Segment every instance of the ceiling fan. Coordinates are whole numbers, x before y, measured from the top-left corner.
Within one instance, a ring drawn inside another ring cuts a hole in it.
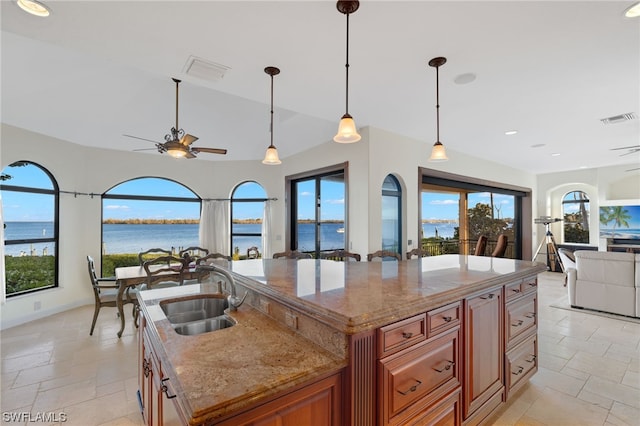
[[[201,152],[223,155],[227,153],[226,149],[199,147],[190,145],[198,139],[198,137],[185,133],[183,129],[179,128],[178,121],[178,103],[179,85],[181,81],[175,78],[171,78],[176,84],[176,125],[170,129],[170,133],[166,134],[164,138],[165,142],[163,143],[135,136],[125,134],[124,136],[151,142],[156,144],[156,148],[159,153],[167,153],[175,158],[196,158],[196,155]],[[142,151],[150,149],[137,149],[133,151]]]
[[[638,152],[640,152],[640,145],[634,145],[636,146],[631,146],[615,148],[609,150],[615,151],[613,150],[630,150],[627,152],[619,155],[622,156],[623,156],[631,154]]]

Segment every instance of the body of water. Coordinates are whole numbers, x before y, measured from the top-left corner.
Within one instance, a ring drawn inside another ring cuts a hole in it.
[[[444,238],[453,238],[454,234],[454,228],[460,226],[456,223],[423,223],[422,226],[423,234],[423,238],[437,237]]]
[[[103,252],[107,254],[122,253],[136,253],[153,248],[171,248],[177,251],[189,247],[199,245],[199,224],[103,224]],[[5,240],[14,240],[30,238],[44,238],[53,236],[53,222],[8,222],[5,231]],[[336,223],[326,223],[321,225],[322,250],[330,250],[344,247],[344,233],[338,231],[344,228],[342,224]],[[48,243],[5,245],[5,254],[13,256],[53,254],[56,250],[52,242]],[[311,251],[315,248],[314,224],[301,224],[299,228],[299,251]],[[261,236],[242,236],[234,238],[234,244],[232,248],[238,247],[239,253],[244,255],[249,247],[257,246],[262,252]],[[261,233],[261,224],[233,224],[233,232],[252,233]]]

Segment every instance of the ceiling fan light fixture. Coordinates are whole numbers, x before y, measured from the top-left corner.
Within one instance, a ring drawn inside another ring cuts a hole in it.
[[[346,76],[345,99],[345,113],[342,117],[339,124],[338,133],[334,136],[333,141],[340,143],[352,143],[360,141],[362,137],[358,134],[356,126],[352,116],[348,112],[349,63],[349,15],[359,9],[359,1],[347,1],[343,0],[337,2],[336,6],[339,12],[346,15],[346,57],[345,72]]]
[[[16,3],[22,10],[30,14],[41,17],[49,17],[51,12],[50,8],[43,3],[39,1],[35,0],[17,0]]]
[[[440,133],[439,124],[439,107],[440,109],[439,100],[439,67],[446,63],[446,58],[442,57],[437,57],[430,60],[428,64],[432,67],[436,68],[436,123],[437,135],[435,144],[433,146],[432,151],[428,162],[441,162],[448,161],[448,159],[444,145],[440,142],[439,131]]]
[[[262,161],[263,164],[270,165],[277,165],[281,164],[281,160],[279,158],[277,150],[273,143],[273,77],[281,72],[277,67],[269,66],[264,69],[264,72],[271,77],[271,92],[270,115],[270,144],[266,151],[264,159]]]
[[[636,2],[624,11],[624,16],[628,18],[635,18],[640,17],[640,1]]]
[[[169,142],[165,144],[165,148],[167,153],[174,158],[182,158],[186,157],[187,153],[187,148],[179,142],[175,141],[173,142]]]

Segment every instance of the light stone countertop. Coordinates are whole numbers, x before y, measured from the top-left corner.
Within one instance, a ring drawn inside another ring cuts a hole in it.
[[[546,270],[546,266],[539,263],[487,257],[445,255],[398,262],[341,262],[326,260],[259,259],[216,263],[232,272],[242,295],[245,290],[267,296],[301,312],[346,335],[376,328],[419,313],[442,306],[488,288],[525,278]],[[234,327],[194,336],[177,335],[159,307],[159,301],[218,292],[214,282],[142,292],[138,295],[144,315],[149,321],[149,333],[163,369],[169,377],[181,409],[196,424],[205,419],[218,418],[252,405],[257,401],[316,378],[327,376],[348,366],[346,357],[329,351],[286,326],[277,322],[245,303],[229,315],[238,322]]]

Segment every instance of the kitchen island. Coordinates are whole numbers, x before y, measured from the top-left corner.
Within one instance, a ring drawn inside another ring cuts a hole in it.
[[[232,274],[238,295],[248,294],[244,304],[228,314],[236,326],[197,335],[180,335],[174,330],[160,306],[168,301],[215,295],[224,285],[217,284],[221,276],[212,273],[210,282],[139,293],[142,316],[140,338],[140,395],[147,423],[204,424],[376,425],[417,424],[479,424],[485,422],[495,410],[537,370],[537,307],[536,274],[547,269],[544,264],[486,257],[446,255],[398,262],[342,262],[306,259],[248,260],[221,263]]]

